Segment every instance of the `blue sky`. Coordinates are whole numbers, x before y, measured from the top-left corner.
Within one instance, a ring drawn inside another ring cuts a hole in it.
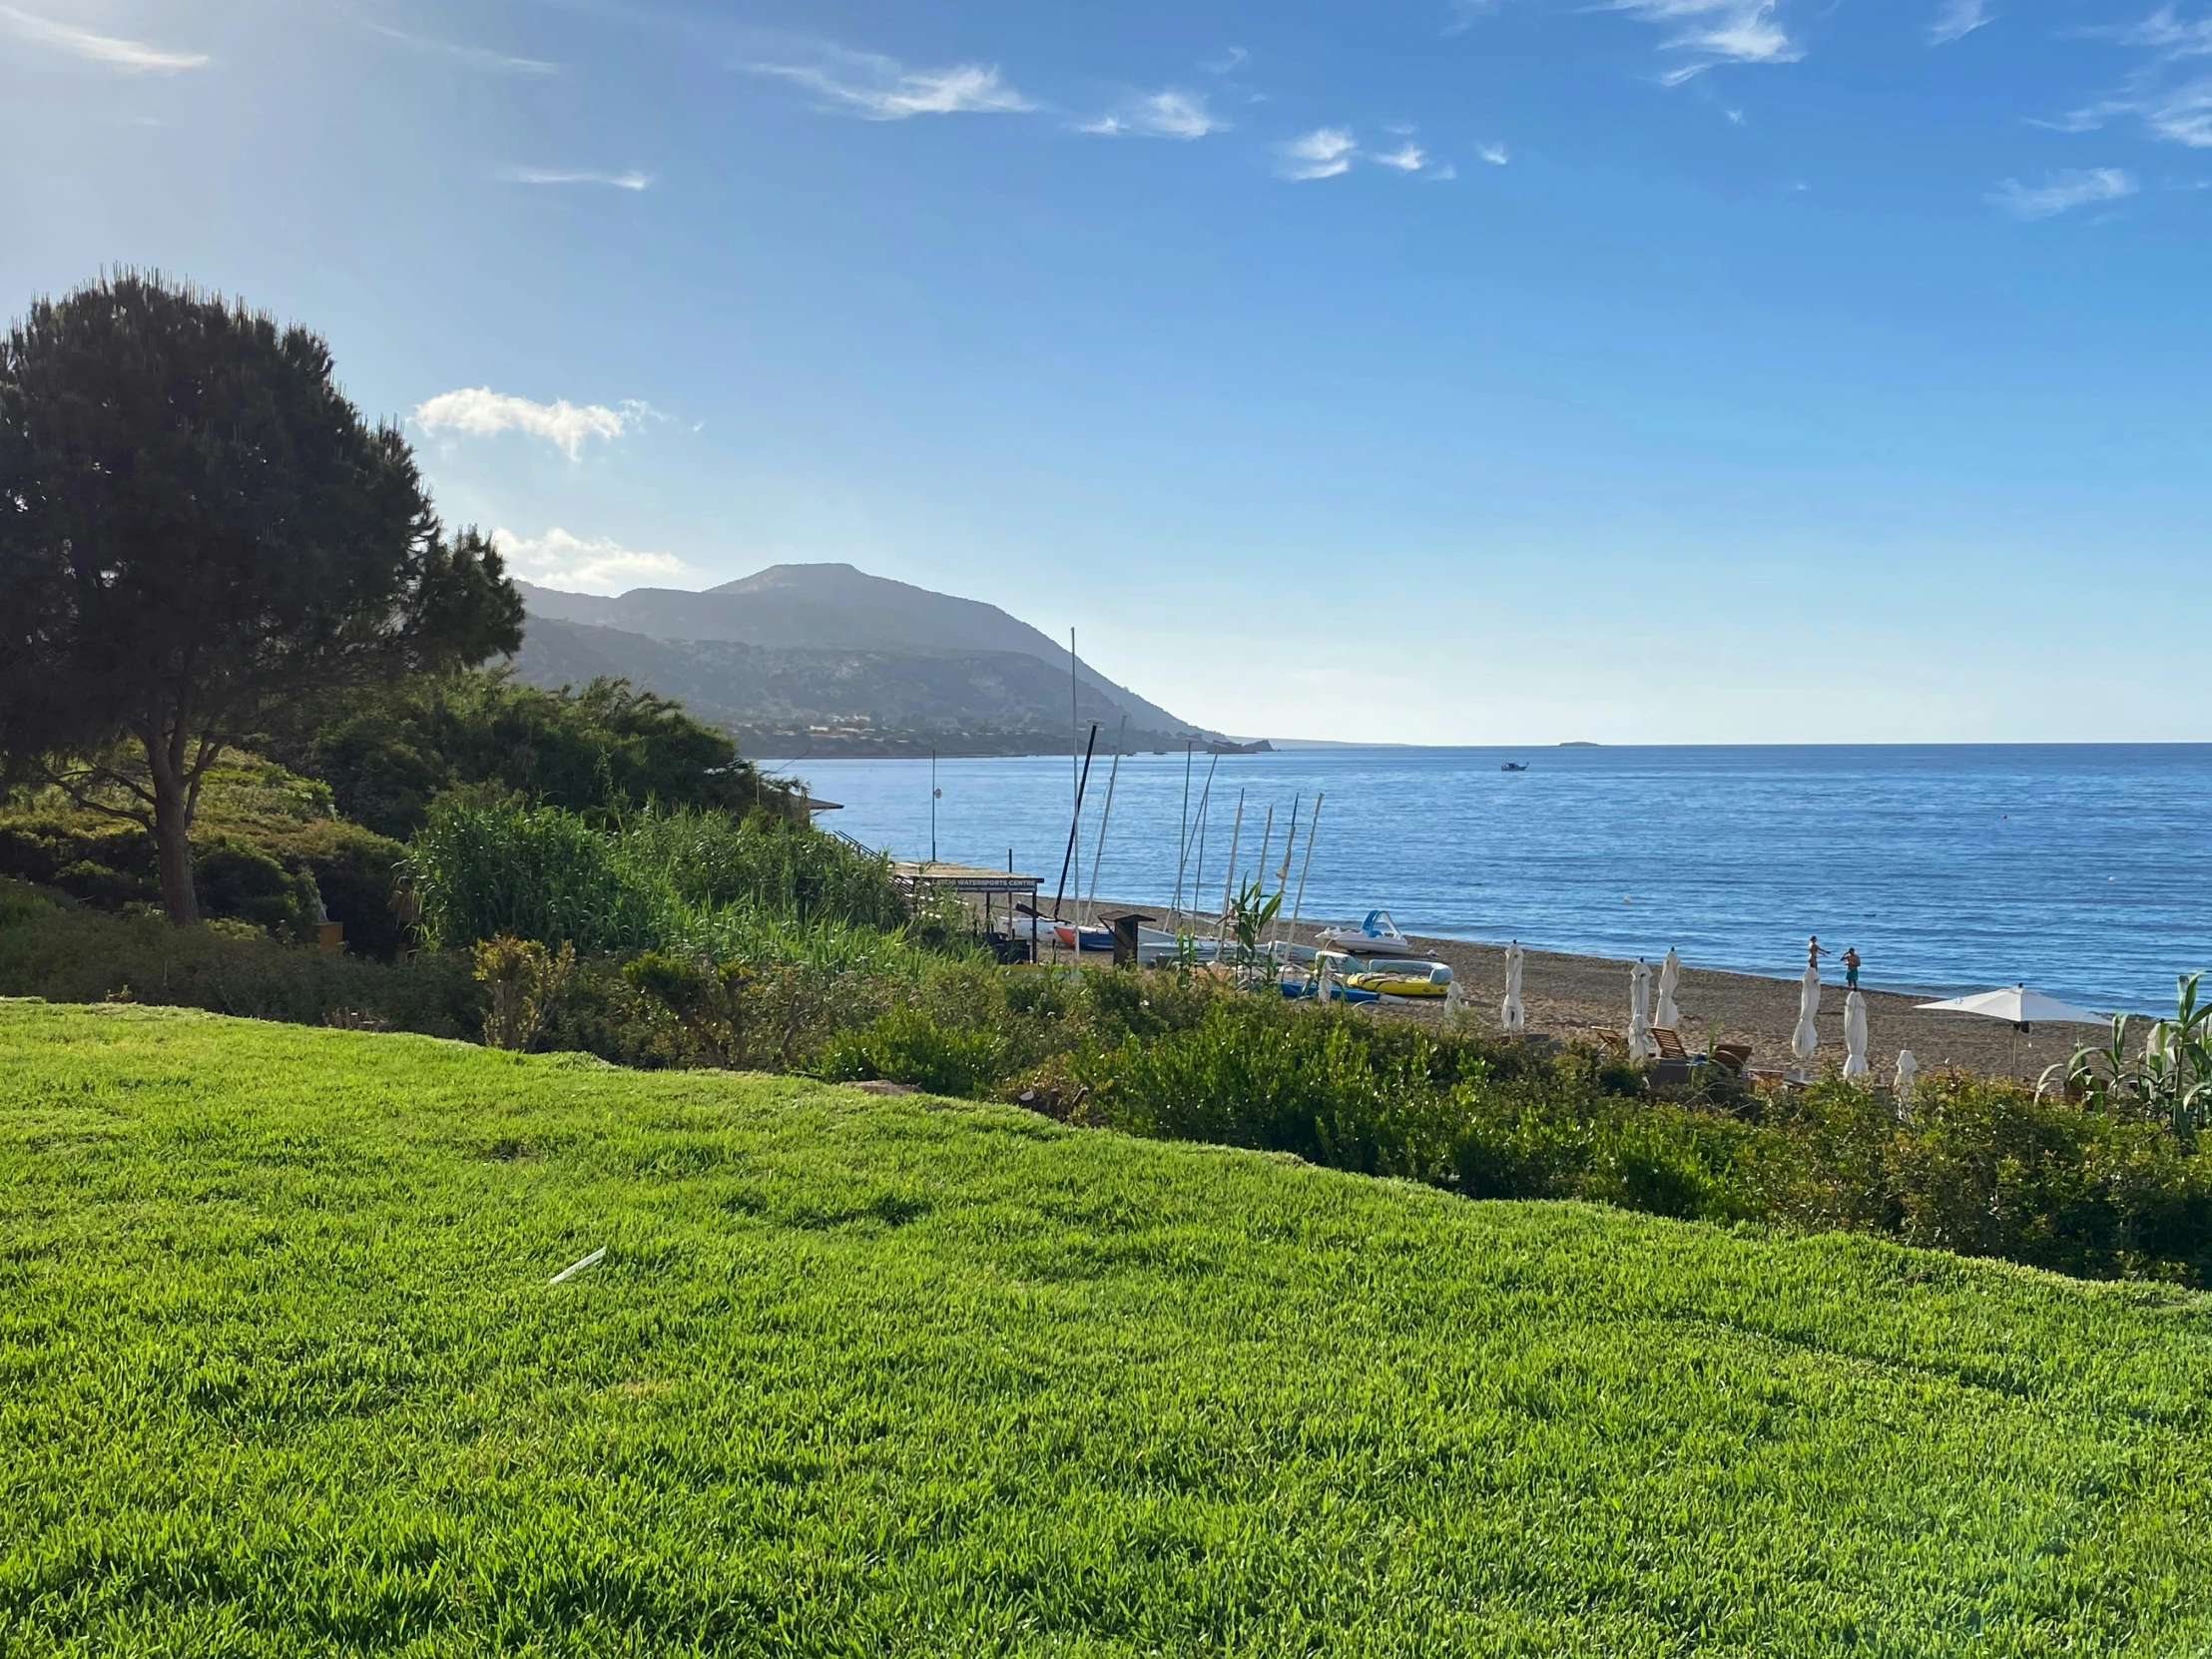
[[[1246,733],[1431,742],[2212,739],[2206,696],[2212,188],[2212,8],[2066,0],[1673,0],[1268,5],[513,3],[0,0],[0,299],[10,313],[117,261],[161,266],[323,329],[363,407],[408,420],[447,519],[501,530],[521,572],[569,586],[710,585],[783,560],[831,560],[1005,605],[1187,718]]]

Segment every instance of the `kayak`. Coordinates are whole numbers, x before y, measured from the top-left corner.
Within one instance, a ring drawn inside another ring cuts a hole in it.
[[[1450,969],[1442,964],[1436,964],[1442,976],[1424,975],[1389,968],[1352,973],[1344,981],[1352,988],[1404,997],[1441,997],[1447,994],[1450,986]]]

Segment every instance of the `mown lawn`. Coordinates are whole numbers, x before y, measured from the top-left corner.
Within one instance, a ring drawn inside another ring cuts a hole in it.
[[[1067,1130],[1019,1112],[717,1074],[631,1074],[567,1056],[522,1058],[421,1038],[315,1031],[168,1010],[0,1005],[0,1653],[627,1653],[2183,1654],[2212,1642],[2212,1297],[2084,1283],[1847,1239],[1775,1240],[1567,1205],[1481,1204],[1255,1156]],[[551,1275],[601,1245],[607,1260],[557,1287]]]

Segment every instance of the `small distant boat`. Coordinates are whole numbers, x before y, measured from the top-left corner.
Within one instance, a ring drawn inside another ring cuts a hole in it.
[[[1501,763],[1499,770],[1503,772],[1514,773],[1521,773],[1529,770],[1526,764],[1514,762]]]

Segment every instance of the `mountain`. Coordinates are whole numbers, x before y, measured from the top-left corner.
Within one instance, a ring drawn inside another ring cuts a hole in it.
[[[728,727],[749,752],[1013,754],[1064,751],[1070,731],[1069,652],[1029,625],[990,605],[868,575],[847,564],[780,565],[706,592],[642,588],[614,597],[574,594],[518,582],[529,614],[518,672],[531,683],[556,686],[611,674],[684,702],[695,714]],[[1242,747],[1174,715],[1076,661],[1080,719],[1099,722],[1107,745],[1126,714],[1131,749]]]

